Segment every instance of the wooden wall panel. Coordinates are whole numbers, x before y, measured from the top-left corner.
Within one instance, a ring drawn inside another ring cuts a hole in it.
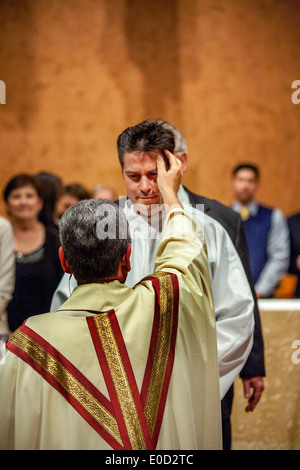
[[[231,200],[230,173],[232,166],[240,160],[250,160],[259,164],[262,171],[262,185],[259,196],[266,203],[279,206],[286,215],[300,208],[300,106],[292,103],[292,81],[299,79],[300,5],[297,0],[254,0],[248,1],[222,0],[77,0],[0,0],[0,79],[6,83],[6,104],[0,105],[0,190],[11,176],[22,171],[52,171],[60,175],[66,183],[78,180],[91,188],[99,182],[113,184],[121,194],[125,194],[116,153],[116,138],[123,129],[146,118],[164,118],[179,126],[187,138],[190,154],[185,183],[193,190],[229,204]],[[5,212],[1,201],[0,212]]]

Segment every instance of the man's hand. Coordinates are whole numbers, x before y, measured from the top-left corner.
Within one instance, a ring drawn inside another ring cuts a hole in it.
[[[167,169],[166,164],[162,156],[158,156],[157,161],[157,170],[158,174],[157,181],[158,186],[163,198],[167,211],[176,206],[181,206],[179,201],[177,195],[178,190],[182,181],[183,174],[182,165],[181,161],[177,158],[170,152],[167,150],[165,150],[165,155],[169,162],[169,169]]]
[[[248,400],[248,404],[245,410],[246,412],[253,411],[255,408],[263,392],[264,388],[263,378],[261,377],[254,377],[247,379],[243,379],[244,393],[244,397]],[[253,393],[251,396],[251,389],[253,389]]]

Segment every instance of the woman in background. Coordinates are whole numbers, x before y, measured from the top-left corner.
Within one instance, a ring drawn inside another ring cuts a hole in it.
[[[73,205],[78,202],[86,199],[90,199],[91,196],[86,187],[79,183],[71,183],[64,186],[62,193],[58,199],[56,205],[56,223],[59,224],[59,220],[67,209]]]
[[[13,297],[7,308],[9,329],[13,331],[21,325],[26,318],[49,311],[52,297],[62,275],[62,271],[58,255],[58,240],[56,236],[45,228],[44,224],[37,219],[43,206],[38,180],[34,176],[26,174],[20,174],[11,179],[4,190],[4,197],[13,228],[14,246],[16,265],[16,282]]]
[[[55,221],[55,210],[57,202],[62,194],[63,194],[64,188],[62,181],[60,177],[53,173],[47,172],[40,172],[35,175],[38,181],[41,192],[41,196],[43,200],[43,207],[39,214],[39,219],[49,231],[51,231],[59,237],[59,229],[58,225]]]

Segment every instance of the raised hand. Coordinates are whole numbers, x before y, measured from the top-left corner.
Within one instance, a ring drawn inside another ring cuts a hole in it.
[[[158,171],[157,182],[158,186],[163,198],[164,202],[166,206],[166,210],[170,210],[174,206],[181,206],[179,201],[177,195],[178,190],[182,181],[183,174],[182,165],[181,161],[177,158],[170,152],[167,150],[165,150],[165,156],[169,163],[167,166],[162,156],[158,156],[157,161],[157,173]]]

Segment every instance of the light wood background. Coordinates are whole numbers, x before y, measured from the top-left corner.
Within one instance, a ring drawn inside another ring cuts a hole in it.
[[[116,152],[116,138],[124,128],[147,118],[162,118],[170,121],[182,130],[189,145],[189,165],[184,182],[190,189],[228,204],[231,200],[230,175],[233,165],[244,159],[258,163],[262,172],[262,182],[259,197],[263,202],[280,207],[286,215],[300,209],[300,106],[292,103],[292,83],[300,78],[300,2],[295,0],[59,0],[0,0],[0,79],[6,83],[6,104],[0,104],[0,191],[13,175],[20,172],[52,171],[62,177],[65,183],[77,181],[91,188],[98,183],[112,184],[121,195],[125,193]],[[0,213],[6,214],[1,200]]]
[[[284,307],[285,300],[281,310],[276,310],[260,308],[260,315],[264,337],[266,376],[264,380],[265,389],[253,413],[245,413],[247,402],[244,397],[242,380],[238,377],[235,382],[233,407],[231,420],[232,428],[232,449],[237,450],[300,450],[300,409],[299,405],[300,393],[300,360],[298,341],[299,343],[300,319],[300,300],[291,300],[296,305],[288,305]]]
[[[122,130],[147,118],[167,119],[181,129],[187,139],[189,150],[189,164],[184,183],[192,190],[230,205],[231,199],[230,176],[232,167],[239,161],[248,160],[259,164],[262,172],[262,182],[259,197],[261,201],[281,208],[286,216],[300,208],[300,106],[292,103],[292,83],[300,78],[300,0],[8,0],[0,0],[0,79],[6,83],[6,104],[0,105],[0,191],[12,176],[20,172],[51,171],[61,176],[65,183],[80,182],[92,189],[98,182],[112,184],[121,195],[125,193],[116,152],[116,138]],[[242,441],[260,441],[260,436],[247,434],[262,412],[262,422],[266,425],[264,410],[269,403],[266,399],[272,390],[269,386],[255,414],[245,417],[243,399],[235,398],[235,412],[234,441],[237,446]],[[280,425],[282,400],[271,410]],[[1,198],[0,213],[5,215],[5,208]],[[291,418],[287,433],[291,433],[294,422]],[[270,445],[271,438],[269,433],[263,445]],[[291,374],[295,377],[296,365]]]

